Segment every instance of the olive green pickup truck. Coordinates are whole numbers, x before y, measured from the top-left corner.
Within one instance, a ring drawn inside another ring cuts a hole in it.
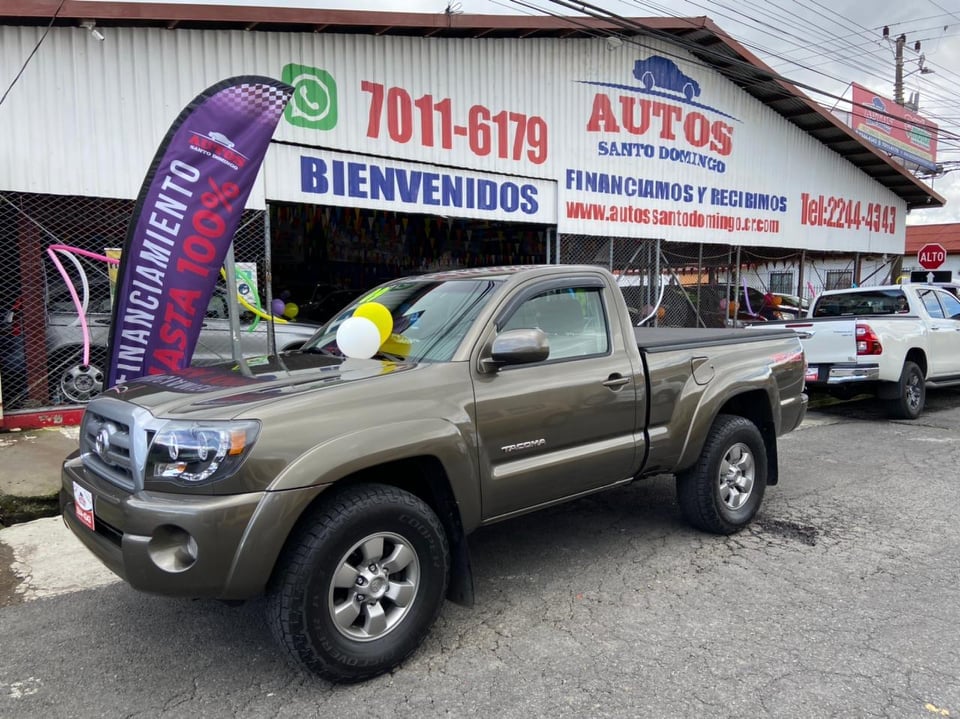
[[[595,266],[558,266],[467,269],[388,282],[337,315],[300,350],[250,362],[248,370],[231,365],[191,368],[175,375],[148,377],[114,387],[87,405],[78,448],[63,464],[61,502],[65,522],[90,550],[132,587],[157,594],[241,600],[264,594],[272,632],[300,665],[332,681],[358,681],[388,670],[408,656],[427,634],[445,598],[469,605],[474,599],[467,535],[483,526],[655,474],[675,473],[679,507],[687,522],[709,533],[730,534],[750,523],[767,487],[778,482],[777,437],[796,428],[805,416],[804,361],[799,338],[788,330],[634,328],[613,274]],[[370,359],[344,358],[336,333],[360,303],[373,299],[391,311],[394,333]]]

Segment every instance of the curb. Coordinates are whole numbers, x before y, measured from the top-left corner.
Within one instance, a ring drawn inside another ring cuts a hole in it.
[[[18,524],[32,521],[37,519],[51,517],[60,515],[59,492],[46,495],[27,497],[23,497],[6,494],[0,494],[0,528],[5,528]]]

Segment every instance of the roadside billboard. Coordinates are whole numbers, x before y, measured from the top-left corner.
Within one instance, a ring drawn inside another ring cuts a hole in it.
[[[936,158],[938,126],[889,99],[879,96],[869,89],[854,83],[852,94],[853,107],[850,117],[851,127],[863,138],[889,154],[903,159],[931,172],[937,169]]]

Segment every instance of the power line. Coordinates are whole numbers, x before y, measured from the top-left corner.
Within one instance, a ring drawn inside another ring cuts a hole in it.
[[[582,0],[547,0],[552,4],[579,12],[593,18],[615,23],[622,30],[660,38],[686,48],[690,52],[701,55],[713,56],[723,61],[726,68],[725,72],[745,86],[765,83],[771,80],[777,80],[848,104],[852,107],[860,107],[896,120],[900,119],[896,115],[878,110],[873,107],[860,104],[808,84],[792,80],[772,71],[762,71],[753,64],[686,41],[679,37],[670,33],[639,25],[634,21]],[[514,3],[556,17],[574,21],[568,16],[551,12],[544,8],[522,0],[513,0]],[[767,77],[756,80],[730,70],[734,66],[746,68],[753,73],[760,72]],[[941,142],[955,142],[960,140],[960,135],[941,128]],[[694,64],[713,69],[717,68],[704,61],[694,61]],[[659,51],[663,54],[690,62],[690,58]],[[674,19],[688,20],[692,27],[700,27],[697,23],[688,19],[670,15]],[[935,127],[922,123],[913,123],[918,127],[923,127],[932,131]],[[643,47],[643,43],[633,38],[621,38]],[[602,36],[592,26],[593,35]],[[784,95],[791,94],[784,88]]]
[[[936,92],[924,91],[925,96],[929,102],[932,99],[950,108],[956,107],[956,102],[953,98],[952,92],[949,98]],[[846,85],[848,84],[846,80],[842,80],[825,72],[808,67],[794,61],[783,59],[787,62],[807,70],[842,83]],[[642,3],[634,0],[633,4],[638,6],[643,5],[672,17],[678,17],[667,9],[649,2]],[[845,25],[850,26],[854,23],[844,16],[829,9],[814,0],[815,3],[820,7],[825,9],[835,15],[843,21]],[[754,47],[763,52],[774,57],[783,57],[761,46],[752,45],[748,42],[741,41],[741,43],[749,47]],[[943,137],[944,144],[951,140],[950,136],[952,135],[957,136],[945,127],[940,127]],[[803,23],[808,24],[812,27],[822,30],[822,26],[809,23],[809,21],[801,17],[795,13],[790,13]],[[875,73],[868,73],[876,77],[877,77],[884,81],[889,81],[886,68],[886,60],[884,60],[884,75],[880,76]],[[924,115],[932,120],[940,121],[939,117],[932,114],[930,110],[925,110]],[[817,15],[826,21],[832,23],[833,21],[822,13],[817,12]],[[711,8],[692,1],[694,0],[689,0],[691,4],[708,10]],[[870,33],[873,31],[858,23],[857,24],[863,32]],[[821,53],[822,54],[837,56],[835,48],[829,52]],[[728,9],[730,9],[739,16],[747,17],[740,13],[726,6],[722,6]],[[948,92],[935,83],[930,83],[931,85],[940,89],[945,92]],[[827,32],[835,37],[833,39],[844,39],[834,33]],[[854,68],[862,72],[864,68],[862,65],[858,65]],[[769,33],[761,29],[758,31],[769,35]],[[822,90],[812,90],[824,95]],[[949,121],[941,121],[941,124],[949,124]],[[950,75],[951,74],[948,70],[944,75]],[[928,77],[924,75],[924,79],[929,81]],[[861,33],[857,32],[855,36],[860,36]],[[875,54],[870,53],[871,56],[875,58]],[[781,6],[777,6],[781,9],[786,9]],[[817,63],[818,66],[826,63]],[[850,59],[845,57],[844,56],[843,60]],[[930,130],[934,129],[931,125]],[[826,42],[822,45],[826,46]],[[762,8],[757,8],[762,11]],[[791,42],[791,44],[797,45],[796,44]],[[801,84],[795,82],[794,84]],[[726,17],[730,16],[724,15]]]
[[[32,50],[24,61],[20,69],[15,76],[0,99],[0,107],[25,71],[27,66],[42,44],[55,21],[66,0],[61,0],[43,33],[34,46]]]
[[[934,0],[928,0],[933,6],[942,11],[946,14],[960,21],[960,15],[952,11],[949,11]]]
[[[615,22],[621,30],[662,38],[674,44],[685,45],[691,51],[717,56],[727,65],[738,65],[756,74],[758,68],[751,63],[707,50],[701,46],[684,43],[682,39],[669,33],[645,27],[605,9],[580,0],[547,0],[552,4],[572,10],[596,19]],[[734,72],[728,66],[726,73],[745,87],[763,84],[771,80],[779,80],[855,107],[860,107],[895,120],[901,120],[898,116],[867,106],[854,103],[842,96],[834,94],[820,88],[787,78],[773,71],[766,73],[769,77],[758,80],[741,72]],[[597,28],[578,21],[576,17],[553,12],[532,2],[513,0],[513,5],[527,8],[538,14],[544,14],[563,19],[585,30],[587,34],[596,37],[607,37],[611,32],[599,32]],[[960,135],[941,127],[941,147],[960,140]],[[700,27],[695,21],[668,13],[668,17],[691,23],[691,27]],[[643,43],[632,37],[620,37],[622,41],[646,47]],[[918,122],[915,126],[934,131],[939,129],[932,125]],[[691,62],[689,57],[658,51],[668,56]],[[692,62],[706,68],[715,69],[713,65],[698,60]]]

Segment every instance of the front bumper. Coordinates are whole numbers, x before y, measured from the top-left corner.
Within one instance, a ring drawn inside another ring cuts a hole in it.
[[[76,536],[110,569],[137,590],[166,595],[244,600],[262,592],[291,528],[306,506],[322,491],[322,486],[277,492],[257,492],[220,496],[202,496],[142,491],[131,493],[87,471],[79,457],[70,457],[63,463],[60,502],[63,519]],[[74,483],[93,493],[93,531],[77,517]]]

